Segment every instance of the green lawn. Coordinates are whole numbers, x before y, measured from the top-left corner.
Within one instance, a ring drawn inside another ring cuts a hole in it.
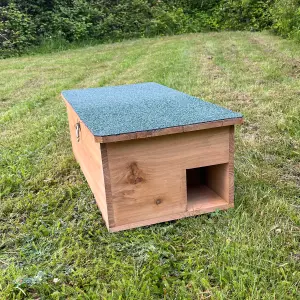
[[[0,174],[1,178],[0,229],[0,299],[213,299],[300,299],[300,60],[300,45],[265,33],[227,32],[184,35],[164,38],[144,39],[90,47],[48,54],[0,60]],[[154,81],[243,113],[246,122],[236,130],[235,176],[236,181],[235,208],[229,210],[112,234],[107,231],[91,192],[73,156],[69,136],[66,110],[59,94],[65,89],[143,82]]]

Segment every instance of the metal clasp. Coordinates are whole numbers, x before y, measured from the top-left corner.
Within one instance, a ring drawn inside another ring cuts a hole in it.
[[[76,132],[77,143],[78,141],[79,143],[80,136],[79,138],[80,128],[80,124],[78,121],[75,126]]]

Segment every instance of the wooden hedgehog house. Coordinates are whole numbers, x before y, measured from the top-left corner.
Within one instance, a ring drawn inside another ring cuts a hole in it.
[[[109,231],[113,232],[215,211],[228,209],[234,206],[234,124],[242,124],[242,115],[156,83],[141,83],[121,86],[62,91],[62,95],[66,103],[73,151],[94,195]]]

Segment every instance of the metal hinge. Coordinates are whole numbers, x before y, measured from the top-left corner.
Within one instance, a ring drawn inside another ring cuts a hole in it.
[[[77,122],[75,126],[76,132],[77,143],[78,141],[79,143],[80,135],[79,137],[80,129],[80,122]]]

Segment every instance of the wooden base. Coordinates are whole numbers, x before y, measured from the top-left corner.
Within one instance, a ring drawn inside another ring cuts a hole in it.
[[[213,212],[217,210],[226,210],[234,207],[234,203],[228,203],[224,201],[220,201],[217,203],[213,203],[213,205],[205,205],[194,210],[189,210],[185,212],[181,213],[178,213],[161,217],[149,219],[142,221],[114,227],[110,228],[109,229],[110,232],[116,232],[124,230],[131,229],[139,227],[151,225],[164,222],[171,221],[188,217],[195,216],[199,215]]]
[[[218,210],[224,210],[235,207],[233,203],[229,203],[223,199],[211,189],[205,185],[201,185],[199,186],[194,186],[189,189],[187,196],[187,211],[183,213],[179,213],[166,216],[162,217],[154,218],[139,222],[114,227],[109,229],[110,232],[116,232],[133,228],[150,225],[163,222],[170,221],[183,218],[209,213]]]
[[[202,185],[200,186],[194,186],[189,189],[187,195],[187,211],[192,212],[194,211],[213,210],[221,209],[228,204],[226,200],[222,199],[221,197],[208,187],[206,185]]]

